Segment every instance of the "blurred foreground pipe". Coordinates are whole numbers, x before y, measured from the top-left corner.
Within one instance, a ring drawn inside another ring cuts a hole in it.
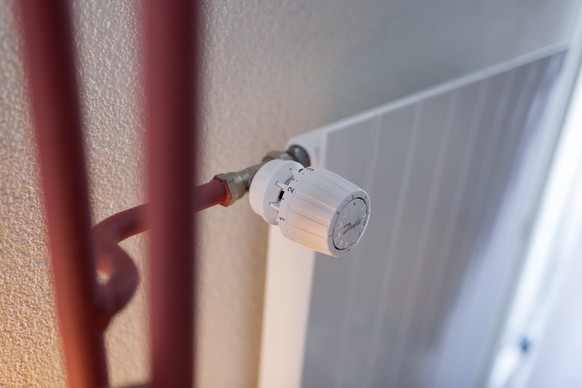
[[[71,24],[68,4],[66,0],[43,1],[26,0],[17,4],[21,7],[22,28],[34,124],[37,142],[55,288],[56,305],[62,338],[68,382],[72,387],[101,387],[108,385],[103,339],[95,321],[96,313],[96,292],[97,286],[91,236],[86,167],[84,156]]]
[[[149,187],[150,205],[147,216],[151,227],[150,250],[150,280],[152,360],[152,386],[157,387],[189,387],[193,385],[194,377],[195,320],[194,315],[196,298],[195,294],[196,262],[194,250],[194,189],[196,139],[198,119],[198,83],[196,78],[199,72],[199,6],[195,0],[148,0],[145,4],[146,105],[149,158]]]

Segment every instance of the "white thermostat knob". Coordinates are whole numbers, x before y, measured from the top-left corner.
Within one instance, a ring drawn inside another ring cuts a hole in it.
[[[271,224],[279,226],[283,235],[292,240],[319,252],[334,256],[340,256],[350,251],[360,239],[366,228],[370,214],[370,200],[366,192],[349,181],[324,168],[312,167],[305,168],[299,163],[294,161],[272,160],[261,167],[253,178],[250,188],[250,202],[253,210]]]

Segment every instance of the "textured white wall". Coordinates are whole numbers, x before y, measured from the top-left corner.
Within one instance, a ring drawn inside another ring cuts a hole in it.
[[[282,0],[245,2],[229,0],[206,5],[205,118],[202,157],[202,179],[257,162],[268,149],[281,148],[289,137],[404,95],[567,38],[578,0],[501,0],[481,1],[451,0],[363,0],[288,1]],[[16,23],[10,0],[0,1],[0,386],[57,386],[63,383],[41,212]],[[84,103],[95,221],[143,201],[141,128],[136,1],[76,1],[75,6],[82,92]],[[251,211],[245,200],[228,209],[216,208],[204,213],[201,245],[199,382],[202,387],[250,387],[256,385],[260,337],[267,227]],[[113,384],[147,380],[144,290],[142,285],[135,301],[112,323],[107,339]],[[143,237],[136,237],[124,245],[143,269]]]

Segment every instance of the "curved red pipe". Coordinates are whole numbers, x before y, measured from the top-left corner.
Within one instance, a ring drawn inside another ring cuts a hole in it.
[[[139,281],[139,276],[137,268],[127,253],[117,244],[130,237],[143,232],[149,229],[146,219],[149,204],[144,204],[116,214],[102,221],[93,228],[93,234],[97,255],[97,269],[108,278],[107,282],[99,287],[97,301],[98,308],[97,322],[100,329],[105,329],[114,315],[120,311],[131,299],[137,288]],[[194,213],[219,204],[225,206],[229,203],[231,195],[226,182],[216,178],[209,182],[194,188]]]
[[[132,260],[124,250],[118,246],[119,242],[129,237],[142,232],[146,230],[145,215],[145,204],[114,215],[97,224],[93,229],[93,234],[97,256],[97,270],[109,278],[107,282],[99,287],[98,294],[98,303],[99,309],[97,319],[100,328],[104,331],[113,316],[123,308],[130,300],[138,286],[139,276],[137,268]]]

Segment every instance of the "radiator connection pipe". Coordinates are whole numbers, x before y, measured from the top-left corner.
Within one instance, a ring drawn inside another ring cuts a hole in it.
[[[129,302],[136,290],[139,280],[139,276],[137,268],[126,252],[118,245],[121,241],[150,229],[146,215],[149,210],[149,204],[143,204],[116,214],[98,223],[93,229],[93,233],[97,255],[97,267],[99,272],[108,278],[107,282],[98,288],[98,313],[97,317],[98,327],[105,330],[111,319]],[[248,190],[255,174],[264,163],[273,159],[292,160],[302,163],[305,167],[309,166],[309,158],[305,150],[298,146],[292,146],[286,151],[273,151],[267,154],[261,163],[236,172],[218,174],[209,182],[194,188],[194,197],[193,212],[195,213],[216,205],[229,206],[239,199],[243,197]]]
[[[98,223],[93,229],[93,234],[97,256],[97,267],[99,272],[108,278],[107,282],[98,288],[98,313],[97,317],[98,327],[105,330],[111,319],[128,303],[135,292],[139,281],[139,276],[137,268],[126,252],[118,245],[121,241],[150,229],[146,216],[149,210],[149,204],[143,204],[116,214]],[[273,159],[292,160],[299,162],[307,168],[310,164],[309,157],[304,149],[298,146],[292,146],[286,151],[271,151],[264,158],[262,163],[234,172],[219,174],[209,182],[194,188],[193,199],[194,197],[193,212],[195,213],[216,205],[229,206],[239,199],[243,197],[248,190],[255,174],[264,163]]]
[[[97,311],[97,284],[92,240],[87,177],[83,145],[81,121],[69,4],[66,0],[42,1],[26,0],[19,3],[26,66],[38,155],[54,282],[56,307],[62,340],[68,384],[73,387],[102,387],[108,385],[108,380],[103,337],[95,318]]]

